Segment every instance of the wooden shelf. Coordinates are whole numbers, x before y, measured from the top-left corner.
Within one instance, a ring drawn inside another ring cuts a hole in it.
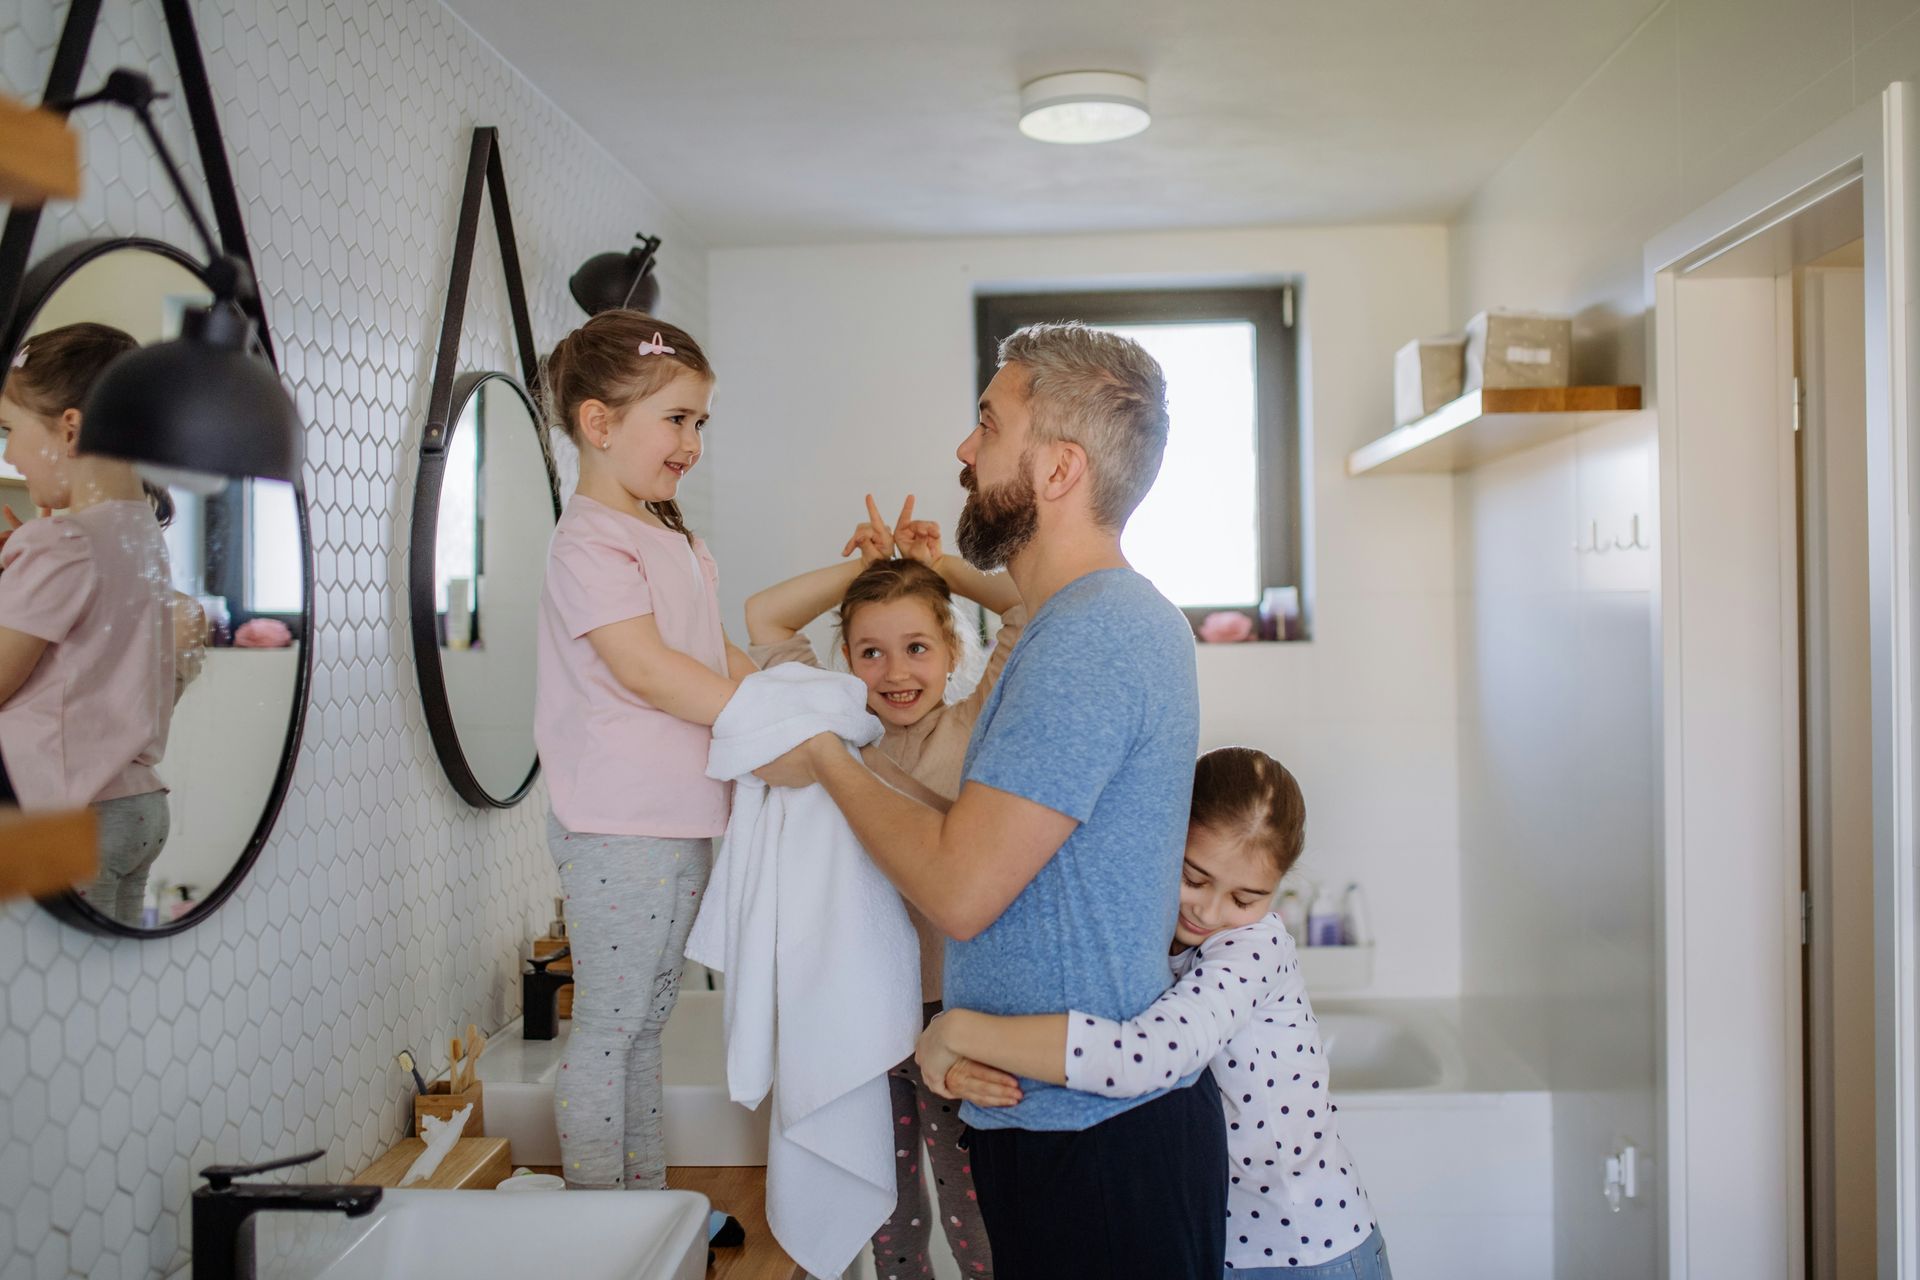
[[[1362,446],[1347,457],[1348,475],[1438,473],[1459,472],[1641,409],[1641,390],[1637,385],[1557,388],[1479,389],[1448,403],[1431,414]]]
[[[413,1184],[414,1189],[491,1190],[512,1173],[509,1142],[505,1137],[460,1137],[430,1177]],[[357,1185],[399,1187],[401,1179],[426,1148],[423,1140],[410,1137],[402,1140],[352,1180]]]
[[[57,894],[93,878],[97,867],[95,818],[91,810],[25,814],[9,805],[0,808],[0,874],[0,899]]]
[[[74,200],[80,192],[79,139],[61,115],[29,106],[0,93],[0,201],[17,205],[38,205],[51,198]]]

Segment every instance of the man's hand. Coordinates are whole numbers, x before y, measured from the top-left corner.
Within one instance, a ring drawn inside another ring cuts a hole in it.
[[[823,748],[838,748],[839,740],[836,735],[824,732],[806,741],[754,772],[755,776],[772,787],[798,788],[813,785],[817,780],[816,753]]]

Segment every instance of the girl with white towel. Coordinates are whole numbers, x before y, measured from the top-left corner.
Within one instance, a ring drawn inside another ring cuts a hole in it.
[[[959,557],[943,554],[938,523],[914,520],[911,495],[891,529],[868,496],[869,520],[857,528],[842,555],[858,550],[861,560],[820,568],[759,592],[746,605],[749,651],[764,668],[790,662],[821,665],[802,628],[829,609],[836,609],[841,658],[868,687],[867,705],[885,728],[877,749],[863,754],[896,785],[934,794],[944,806],[958,796],[966,747],[978,714],[1024,628],[1025,612],[1009,576],[979,572]],[[896,1129],[896,1210],[873,1238],[878,1280],[906,1280],[933,1275],[928,1245],[936,1212],[963,1276],[991,1277],[992,1265],[955,1104],[928,1089],[910,1057],[889,1074]],[[1001,615],[1002,629],[977,687],[961,697],[948,697],[964,651],[952,613],[955,593]],[[944,939],[910,904],[908,910],[920,938],[922,996],[927,1019],[939,1013]],[[940,1203],[928,1203],[920,1171],[923,1153],[932,1170]]]

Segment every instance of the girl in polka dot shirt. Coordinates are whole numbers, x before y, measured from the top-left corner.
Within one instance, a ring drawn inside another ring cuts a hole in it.
[[[1135,1097],[1188,1080],[1209,1063],[1223,1098],[1230,1156],[1226,1274],[1256,1280],[1392,1280],[1386,1247],[1352,1158],[1339,1138],[1326,1060],[1291,938],[1269,906],[1279,881],[1299,857],[1304,837],[1304,801],[1294,777],[1270,756],[1237,746],[1210,752],[1198,761],[1177,921],[1171,948],[1172,988],[1139,1016],[1121,1023],[1079,1012],[1008,1018],[954,1009],[933,1021],[917,1053],[925,1080],[942,1092],[988,1106],[1017,1103],[1021,1076],[1113,1097]]]

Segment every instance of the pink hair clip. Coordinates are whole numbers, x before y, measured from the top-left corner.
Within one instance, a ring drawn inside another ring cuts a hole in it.
[[[11,362],[11,369],[20,369],[26,367],[29,353],[27,348],[23,345],[14,356]]]
[[[666,355],[675,354],[675,349],[664,344],[661,333],[656,330],[650,341],[641,343],[637,348],[638,354],[643,356],[650,355]]]

